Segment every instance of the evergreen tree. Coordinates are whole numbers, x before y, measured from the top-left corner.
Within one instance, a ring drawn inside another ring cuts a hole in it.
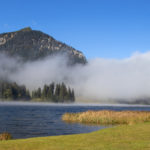
[[[41,88],[38,88],[37,93],[37,98],[41,98],[42,94],[41,92]]]
[[[74,102],[75,101],[75,97],[74,90],[72,88],[71,97],[71,101]]]
[[[67,101],[72,101],[72,92],[69,86],[68,93]]]
[[[62,102],[64,102],[67,96],[67,89],[64,83],[62,83],[60,87],[59,101]]]
[[[42,98],[45,100],[47,100],[48,90],[48,86],[46,85],[45,84],[42,92]]]
[[[60,93],[60,84],[56,84],[56,87],[54,97],[54,102],[58,102]]]
[[[52,82],[49,86],[48,91],[48,95],[47,96],[49,101],[54,101],[54,92],[55,84],[53,83]]]

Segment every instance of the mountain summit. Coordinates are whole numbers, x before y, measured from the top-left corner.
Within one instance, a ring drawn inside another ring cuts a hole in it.
[[[84,64],[87,62],[85,57],[82,52],[79,51],[67,45],[66,44],[56,40],[52,37],[40,31],[34,30],[33,30],[29,27],[13,32],[5,33],[0,34],[0,53],[4,53],[8,55],[13,57],[17,56],[21,57],[24,61],[32,61],[43,58],[50,55],[62,54],[66,54],[67,55],[69,59],[69,63],[74,64],[79,63]]]

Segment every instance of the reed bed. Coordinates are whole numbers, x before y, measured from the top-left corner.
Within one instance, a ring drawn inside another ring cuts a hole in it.
[[[132,124],[146,122],[150,122],[150,112],[146,111],[117,111],[103,110],[101,111],[89,111],[77,113],[66,113],[62,116],[62,120],[66,122],[75,123],[91,124],[106,125],[126,124]]]

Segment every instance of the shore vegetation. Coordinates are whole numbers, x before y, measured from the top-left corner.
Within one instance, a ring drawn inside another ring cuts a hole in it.
[[[89,111],[77,113],[66,113],[62,116],[62,120],[67,122],[74,123],[92,124],[103,125],[108,125],[125,124],[133,124],[145,122],[150,122],[150,112],[148,111],[116,111],[106,110],[102,110],[100,111]]]

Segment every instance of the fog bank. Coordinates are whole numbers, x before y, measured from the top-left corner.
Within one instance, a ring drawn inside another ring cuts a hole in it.
[[[67,58],[65,55],[59,56],[48,57],[42,60],[35,61],[33,62],[21,63],[19,58],[14,59],[4,55],[0,55],[0,78],[8,78],[9,80],[17,82],[19,84],[25,84],[28,88],[33,89],[40,87],[47,83],[48,84],[52,82],[64,82],[68,85],[74,88],[77,98],[88,100],[98,100],[98,101],[110,99],[116,100],[121,99],[129,101],[140,98],[146,98],[150,97],[150,52],[142,53],[135,52],[131,57],[123,59],[105,59],[99,58],[88,60],[88,64],[86,65],[67,66]]]

